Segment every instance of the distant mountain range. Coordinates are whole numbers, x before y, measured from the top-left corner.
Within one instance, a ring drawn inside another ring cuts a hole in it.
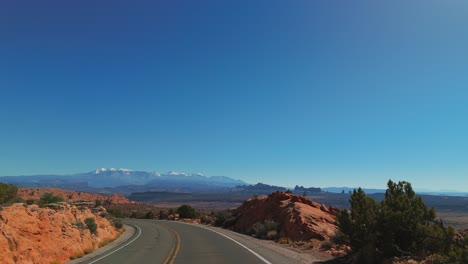
[[[19,187],[40,188],[57,188],[98,193],[120,193],[126,195],[138,192],[167,192],[190,193],[218,193],[227,192],[232,193],[238,192],[246,194],[268,194],[275,191],[284,191],[289,190],[296,194],[303,195],[311,195],[318,192],[341,193],[348,194],[356,188],[346,187],[327,187],[323,188],[315,187],[305,187],[296,185],[294,188],[290,188],[259,183],[254,185],[248,184],[244,181],[223,176],[206,176],[200,173],[189,173],[170,171],[164,174],[155,172],[137,171],[128,169],[100,168],[90,172],[65,175],[42,175],[20,176],[0,176],[0,182],[13,183]],[[468,196],[467,192],[441,191],[420,190],[414,189],[419,194],[453,196]],[[385,189],[372,189],[364,188],[363,190],[368,194],[378,194],[385,193]]]
[[[414,188],[415,192],[420,195],[426,195],[447,196],[468,196],[468,192],[462,192],[450,190],[434,190],[420,189]],[[353,190],[358,188],[344,187],[326,187],[320,189],[325,192],[336,193],[349,193],[353,191]],[[378,189],[366,188],[362,188],[365,193],[368,194],[384,194],[386,191],[386,189]]]
[[[181,191],[181,192],[217,190],[224,189],[247,184],[243,181],[223,176],[213,176],[209,177],[199,173],[195,174],[191,174],[171,171],[165,174],[161,174],[153,172],[139,171],[135,171],[127,169],[102,168],[90,172],[67,175],[43,175],[21,176],[6,176],[0,177],[0,182],[13,183],[22,187],[57,187],[65,189],[70,189],[88,191],[91,189],[107,189],[111,188],[119,190],[123,190],[124,194],[129,192],[124,190],[140,191],[156,190],[163,191]],[[107,191],[113,192],[111,189]]]

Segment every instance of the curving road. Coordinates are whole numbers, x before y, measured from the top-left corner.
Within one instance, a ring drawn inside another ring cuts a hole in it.
[[[94,264],[118,264],[145,263],[164,264],[201,263],[205,264],[210,263],[236,263],[269,264],[273,263],[239,242],[224,234],[198,226],[175,222],[134,219],[129,219],[124,222],[137,227],[137,230],[132,238],[124,246],[95,257],[81,263]]]

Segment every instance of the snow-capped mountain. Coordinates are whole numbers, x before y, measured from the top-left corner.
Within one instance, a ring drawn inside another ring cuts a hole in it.
[[[97,174],[109,171],[114,172],[130,173],[134,171],[133,170],[121,168],[120,169],[110,168],[109,169],[105,168],[102,168],[98,169],[94,172]]]
[[[118,169],[114,168],[100,168],[89,172],[67,175],[45,175],[23,176],[10,176],[0,177],[0,181],[12,183],[20,183],[20,186],[35,187],[55,187],[66,186],[72,190],[75,186],[84,186],[94,188],[113,188],[118,187],[133,186],[138,189],[158,189],[170,191],[173,190],[182,190],[186,191],[197,190],[210,190],[220,188],[229,188],[246,184],[242,181],[223,176],[213,176],[211,177],[205,176],[201,173],[190,173],[170,171],[164,174],[155,172],[137,171],[122,168]]]

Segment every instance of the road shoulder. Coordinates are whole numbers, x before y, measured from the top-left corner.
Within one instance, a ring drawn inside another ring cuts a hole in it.
[[[287,245],[282,245],[270,240],[260,240],[247,235],[242,234],[229,230],[211,226],[179,222],[180,223],[192,225],[211,230],[212,231],[226,235],[252,250],[272,263],[293,264],[308,264],[323,261],[331,258],[315,253],[317,252],[294,249]]]
[[[124,225],[125,229],[125,230],[117,239],[103,247],[97,249],[89,254],[83,256],[83,257],[67,262],[67,264],[74,264],[85,263],[107,252],[117,248],[125,244],[127,241],[133,237],[136,231],[135,227],[129,225]]]

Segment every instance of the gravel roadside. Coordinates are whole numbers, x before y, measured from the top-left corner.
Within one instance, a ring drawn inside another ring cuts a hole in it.
[[[97,249],[89,254],[83,256],[83,257],[67,262],[67,264],[73,264],[84,263],[108,251],[110,251],[119,247],[123,245],[135,234],[136,230],[133,226],[128,225],[124,225],[125,229],[125,230],[117,239],[103,247]]]

